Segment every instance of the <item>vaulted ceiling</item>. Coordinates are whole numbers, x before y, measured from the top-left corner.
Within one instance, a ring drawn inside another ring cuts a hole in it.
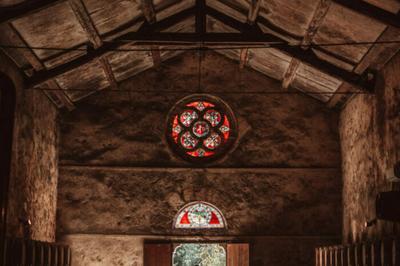
[[[120,82],[152,67],[162,67],[163,62],[182,53],[186,49],[212,49],[238,62],[238,68],[249,67],[282,82],[282,91],[297,89],[324,102],[331,107],[339,105],[349,97],[349,92],[356,92],[367,88],[373,79],[371,69],[379,69],[400,49],[400,2],[396,0],[377,1],[373,0],[360,1],[356,0],[194,0],[63,0],[0,0],[0,46],[24,72],[29,88],[41,88],[58,107],[74,108],[74,103],[96,91],[109,88],[117,89]]]

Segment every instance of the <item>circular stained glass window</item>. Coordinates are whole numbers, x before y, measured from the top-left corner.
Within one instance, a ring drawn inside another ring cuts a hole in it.
[[[173,108],[169,114],[167,126],[167,139],[172,149],[185,159],[194,162],[209,162],[219,158],[227,152],[232,146],[236,138],[236,120],[232,111],[229,106],[220,99],[216,97],[207,95],[193,95],[180,100]]]

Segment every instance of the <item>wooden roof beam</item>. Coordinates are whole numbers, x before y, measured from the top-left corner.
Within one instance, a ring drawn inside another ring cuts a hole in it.
[[[251,25],[255,23],[255,22],[258,17],[259,12],[261,4],[261,0],[251,0],[251,1],[247,18],[247,23]]]
[[[146,20],[149,24],[152,24],[156,22],[156,15],[153,3],[152,4],[152,0],[141,0],[141,9]]]
[[[195,24],[196,32],[197,34],[201,35],[206,33],[206,5],[205,0],[196,0],[196,6],[195,4],[196,10]]]
[[[294,66],[287,68],[291,70],[287,75],[294,75],[296,71],[292,67],[296,68],[300,65],[295,61],[298,60],[310,65],[319,70],[337,78],[345,81],[357,87],[364,87],[368,90],[371,90],[374,86],[369,84],[371,74],[367,69],[361,76],[345,70],[323,60],[319,59],[311,49],[305,50],[297,46],[291,46],[284,40],[277,36],[269,34],[254,34],[257,32],[251,31],[248,35],[247,39],[250,44],[253,38],[267,39],[264,42],[277,43],[268,45],[274,47],[291,56],[295,59],[290,63],[295,65]],[[329,1],[325,0],[321,0],[319,7],[315,12],[312,20],[310,24],[311,28],[306,37],[302,41],[302,45],[306,39],[307,40],[311,41],[315,34],[324,17],[328,11],[329,7]],[[238,30],[247,31],[246,26],[242,23],[221,12],[211,8],[208,8],[208,13],[215,18],[232,27]],[[289,82],[292,79],[288,78]]]
[[[148,24],[153,24],[157,21],[155,8],[154,7],[152,0],[141,0],[141,9]],[[150,46],[149,46],[151,50],[151,54],[153,62],[153,67],[157,67],[162,63],[160,50],[158,45],[152,45]]]
[[[249,57],[249,49],[247,48],[242,48],[240,52],[240,54],[239,65],[240,69],[244,69],[244,68],[247,64]]]
[[[330,75],[346,81],[357,86],[365,86],[363,76],[345,70],[320,59],[310,50],[304,50],[298,46],[291,46],[274,36],[269,34],[258,35],[254,34],[230,33],[208,33],[199,35],[195,33],[161,33],[163,32],[149,34],[147,33],[133,32],[123,36],[123,40],[129,40],[139,44],[151,45],[155,44],[164,45],[176,45],[176,42],[191,44],[218,45],[225,44],[230,46],[235,45],[251,44],[266,45],[266,47],[273,47],[305,63]],[[64,73],[98,58],[106,53],[111,49],[118,49],[124,42],[111,42],[104,45],[98,49],[93,51],[89,51],[86,55],[82,56],[63,65],[58,66],[50,70],[38,73],[30,79],[31,86],[34,86]]]
[[[91,62],[103,56],[111,50],[115,50],[120,48],[127,43],[125,42],[118,42],[125,39],[130,35],[129,33],[121,36],[110,42],[103,42],[103,45],[97,49],[89,49],[86,54],[75,59],[62,65],[57,66],[49,70],[43,70],[38,72],[33,76],[27,78],[28,86],[33,87],[43,83],[48,80],[63,74],[76,68]],[[139,34],[147,35],[149,31],[160,31],[164,29],[168,28],[194,15],[196,11],[196,7],[191,7],[184,10],[161,21],[157,22],[150,26],[145,23],[138,31]]]
[[[69,3],[74,13],[80,24],[85,31],[89,41],[95,49],[101,47],[103,43],[101,38],[91,19],[89,14],[82,0],[69,0]]]
[[[60,90],[59,86],[55,80],[48,79],[43,85],[49,89],[44,91],[44,92],[54,104],[58,107],[64,107],[69,110],[73,110],[75,108],[73,103],[65,92]],[[35,53],[30,49],[19,49],[18,51],[23,55],[33,68],[36,71],[45,71],[45,67],[43,63],[39,60]],[[27,46],[26,42],[19,33],[10,22],[9,24],[9,28],[12,34],[9,41],[13,44],[19,46]]]
[[[190,8],[182,12],[172,16],[162,21],[157,22],[141,31],[129,33],[123,35],[113,42],[108,42],[96,50],[90,51],[85,55],[77,58],[63,65],[58,66],[50,70],[39,72],[28,80],[32,87],[82,65],[90,62],[102,56],[110,50],[117,49],[127,42],[120,42],[129,40],[138,44],[159,45],[176,45],[177,42],[191,44],[202,44],[211,46],[215,44],[219,45],[224,44],[231,46],[236,45],[251,44],[266,45],[266,47],[274,47],[303,62],[330,75],[346,81],[356,86],[366,87],[369,83],[365,76],[350,72],[320,59],[309,49],[305,50],[298,46],[291,46],[284,40],[271,34],[265,33],[259,33],[258,29],[251,26],[246,23],[242,23],[218,11],[214,10],[209,14],[209,7],[206,7],[207,14],[211,15],[222,22],[236,29],[242,31],[242,33],[206,33],[202,34],[194,33],[176,33],[154,32],[167,28],[176,23],[186,18],[196,12],[196,8]]]
[[[286,90],[289,88],[294,79],[295,79],[297,70],[300,65],[300,61],[294,58],[293,57],[284,75],[282,82],[282,88]]]
[[[324,19],[328,11],[330,6],[331,0],[320,0],[318,6],[314,12],[313,17],[309,24],[304,37],[301,43],[304,49],[308,49],[308,45],[312,44],[313,39]],[[300,61],[294,58],[293,57],[284,75],[282,82],[282,88],[286,90],[288,89],[295,78],[298,68],[300,65]]]
[[[247,18],[247,22],[249,25],[253,25],[255,22],[258,16],[260,8],[261,2],[261,0],[252,0],[250,4],[250,5]],[[240,52],[239,63],[240,70],[241,69],[245,69],[243,68],[247,65],[249,58],[249,49],[247,48],[242,48]]]
[[[400,13],[396,14],[390,12],[382,9],[371,4],[365,1],[359,0],[331,0],[334,2],[358,13],[360,13],[366,16],[374,19],[388,25],[398,28],[400,28]]]
[[[102,39],[95,26],[82,0],[69,0],[69,3],[75,15],[82,27],[85,31],[88,39],[92,47],[95,49],[102,47],[103,43]],[[109,83],[111,88],[114,89],[118,88],[118,85],[111,67],[109,64],[108,60],[105,55],[98,58],[98,60],[102,68],[107,80]]]
[[[314,12],[313,17],[309,24],[304,37],[303,36],[302,44],[306,46],[311,44],[313,39],[317,32],[325,17],[328,12],[329,8],[331,4],[331,0],[320,0],[318,5],[315,11]]]
[[[6,7],[0,8],[0,23],[10,22],[19,18],[27,16],[27,15],[35,13],[39,11],[50,7],[62,2],[64,2],[64,0],[36,0],[32,1],[26,1],[22,3],[15,6],[10,7]]]

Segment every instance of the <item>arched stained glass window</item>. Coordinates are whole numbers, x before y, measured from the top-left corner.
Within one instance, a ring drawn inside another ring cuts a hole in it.
[[[198,201],[200,202],[193,202],[186,205],[179,211],[175,219],[174,226],[175,228],[192,229],[203,229],[222,228],[226,228],[226,223],[225,219],[220,211],[216,207],[211,204],[204,202]]]
[[[219,158],[227,152],[232,146],[236,138],[236,120],[230,107],[220,99],[216,97],[207,95],[193,95],[180,100],[169,113],[167,131],[167,139],[172,149],[185,159],[194,162],[207,162]]]

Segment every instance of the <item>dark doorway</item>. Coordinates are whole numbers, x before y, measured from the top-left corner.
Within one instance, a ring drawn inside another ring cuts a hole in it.
[[[14,121],[15,97],[15,88],[12,81],[4,74],[0,73],[0,209],[0,218],[1,240],[0,265],[4,265],[4,252],[6,232],[7,207],[8,191],[9,184],[11,163],[12,147],[12,141]]]

